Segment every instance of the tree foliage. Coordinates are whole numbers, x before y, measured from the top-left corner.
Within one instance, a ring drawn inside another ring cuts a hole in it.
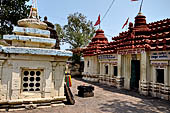
[[[91,21],[86,19],[86,18],[83,14],[79,13],[76,13],[72,14],[67,17],[68,21],[68,24],[63,27],[64,35],[64,39],[63,37],[64,42],[69,43],[72,47],[74,49],[79,47],[83,47],[87,45],[88,44],[90,40],[93,36],[95,32],[93,25]]]
[[[28,0],[1,0],[0,5],[0,35],[6,34],[10,34],[12,33],[13,25],[17,25],[17,21],[24,18],[28,17],[29,12],[30,10],[30,6],[26,5],[26,2],[30,1]]]
[[[63,29],[60,24],[55,24],[56,28],[56,31],[59,39],[61,42],[64,37],[64,33]]]

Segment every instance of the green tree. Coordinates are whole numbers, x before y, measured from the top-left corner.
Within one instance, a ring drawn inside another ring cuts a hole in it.
[[[28,17],[29,12],[30,10],[30,6],[26,5],[26,2],[30,1],[28,0],[1,0],[0,5],[0,35],[2,36],[4,34],[11,34],[13,29],[13,25],[17,25],[17,21],[24,18]]]
[[[60,24],[55,24],[56,28],[56,30],[58,37],[59,40],[62,41],[64,37],[64,33],[63,29]]]
[[[85,17],[83,14],[76,12],[78,13],[71,14],[67,17],[68,21],[68,24],[63,27],[64,35],[63,39],[61,39],[65,42],[70,44],[72,48],[73,49],[77,49],[83,47],[84,47],[88,44],[90,40],[93,36],[95,32],[95,30],[93,26],[92,21],[86,19],[86,15]],[[77,53],[73,53],[73,57],[72,58],[73,62],[78,63],[80,63],[81,53],[79,52]]]
[[[86,46],[89,42],[90,40],[93,36],[95,32],[95,30],[93,26],[92,21],[86,19],[86,18],[87,17],[82,14],[77,12],[77,13],[72,14],[67,17],[68,21],[68,24],[63,27],[64,33],[64,39],[63,37],[64,42],[68,43],[72,46],[72,50],[73,49]]]

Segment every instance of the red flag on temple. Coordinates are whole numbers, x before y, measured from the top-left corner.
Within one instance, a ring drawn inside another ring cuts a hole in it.
[[[100,24],[100,15],[99,13],[98,19],[95,24],[94,26],[96,26]]]
[[[133,1],[140,1],[138,0],[130,0]]]
[[[128,23],[129,18],[128,18],[122,28],[123,29]]]

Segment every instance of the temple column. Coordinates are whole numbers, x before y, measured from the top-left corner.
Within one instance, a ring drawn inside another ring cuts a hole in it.
[[[108,66],[109,70],[108,68],[108,84],[110,84],[111,78],[111,72],[112,68],[111,67],[111,63],[109,63]]]
[[[121,55],[118,55],[118,76],[116,77],[120,78],[122,75],[122,59]]]
[[[11,92],[9,94],[10,99],[14,100],[12,99],[18,99],[20,97],[21,85],[21,79],[19,78],[22,78],[20,74],[20,68],[18,67],[14,67],[13,65],[12,69],[12,73],[11,80],[12,78],[11,86],[11,90],[10,88]]]
[[[94,73],[92,74],[97,74],[97,67],[96,56],[95,56],[93,60],[94,60]]]
[[[105,74],[104,73],[104,64],[103,62],[101,67],[102,71],[101,69],[101,75]]]
[[[169,72],[168,67],[167,65],[164,71],[165,75],[164,73],[164,84],[167,85],[168,85],[168,81],[169,77],[168,76],[168,70]]]
[[[112,72],[114,72],[113,67],[113,66],[114,65],[110,64],[111,68],[110,72],[111,76],[110,74],[111,78],[114,73]]]
[[[100,73],[99,73],[101,76],[102,72],[102,63],[100,61]]]
[[[86,70],[87,66],[87,62],[88,62],[85,58],[84,60],[84,72],[88,72]]]
[[[109,72],[108,70],[109,77],[111,77],[111,72],[112,68],[111,67],[111,63],[109,63],[108,67],[109,65],[109,70],[108,68]]]
[[[0,100],[2,100],[2,94],[3,96],[2,92],[3,88],[2,87],[2,72],[3,64],[4,60],[0,60]]]
[[[147,68],[150,68],[148,67],[147,66],[147,65],[149,61],[147,61],[147,53],[145,52],[146,53],[142,53],[141,56],[141,63],[140,61],[141,65],[140,74],[141,75],[139,83],[140,88],[139,86],[139,89],[140,93],[145,94],[143,95],[148,95],[149,87],[148,81],[147,78]]]
[[[90,60],[90,70],[89,68],[90,72],[90,76],[92,74],[93,68],[93,61],[91,57]]]
[[[152,77],[153,75],[153,83],[155,84],[157,80],[156,77],[156,69],[154,65],[152,69],[152,75],[153,73]]]
[[[169,89],[168,84],[168,78],[169,80],[168,73],[168,66],[166,66],[164,72],[165,73],[164,76],[164,87],[162,89],[163,94],[160,95],[166,100],[169,100],[169,92],[168,87]]]
[[[94,80],[95,68],[95,56],[92,56],[92,65],[91,72],[90,81],[93,81]]]
[[[169,63],[167,67],[168,71],[167,73],[169,74],[167,74],[168,78],[168,86],[170,86],[170,70],[169,72],[170,68]],[[170,101],[170,96],[168,96],[168,97]],[[168,90],[170,89],[169,87]]]
[[[168,86],[170,86],[170,66],[168,65],[167,69],[168,67]]]
[[[155,90],[157,87],[155,84],[157,80],[156,75],[156,68],[153,64],[152,67],[152,77],[153,83],[151,85],[152,89],[151,90],[151,95],[154,97],[156,97],[156,93]]]
[[[131,68],[131,64],[130,61],[131,63],[131,58],[129,58],[129,55],[125,55],[123,58],[122,62],[123,61],[122,65],[123,63],[122,67],[123,65],[123,69],[124,81],[125,79],[124,84],[124,88],[126,89],[130,89],[130,83],[131,73],[130,69],[131,71],[130,66]]]
[[[141,81],[145,81],[146,83],[147,79],[147,55],[148,54],[144,53],[142,54],[141,55],[141,69],[140,74],[141,72],[141,78],[140,76]]]
[[[122,75],[122,55],[118,55],[118,75],[116,79],[116,86],[119,90],[120,89],[124,86],[124,79]]]
[[[2,77],[2,71],[4,60],[0,60],[0,81]],[[0,83],[1,85],[1,81]]]

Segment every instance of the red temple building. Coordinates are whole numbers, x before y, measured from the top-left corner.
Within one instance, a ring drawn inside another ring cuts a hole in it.
[[[109,42],[105,36],[103,30],[99,29],[96,31],[96,35],[92,39],[88,46],[84,49],[83,53],[84,57],[84,67],[83,78],[87,80],[108,84],[115,86],[118,88],[122,88],[132,90],[137,90],[140,94],[149,95],[156,97],[162,98],[170,101],[170,19],[166,19],[151,23],[147,24],[146,21],[146,17],[142,13],[138,13],[138,14],[135,18],[135,23],[129,23],[129,27],[128,31],[122,32],[117,36],[112,38],[113,41]]]

